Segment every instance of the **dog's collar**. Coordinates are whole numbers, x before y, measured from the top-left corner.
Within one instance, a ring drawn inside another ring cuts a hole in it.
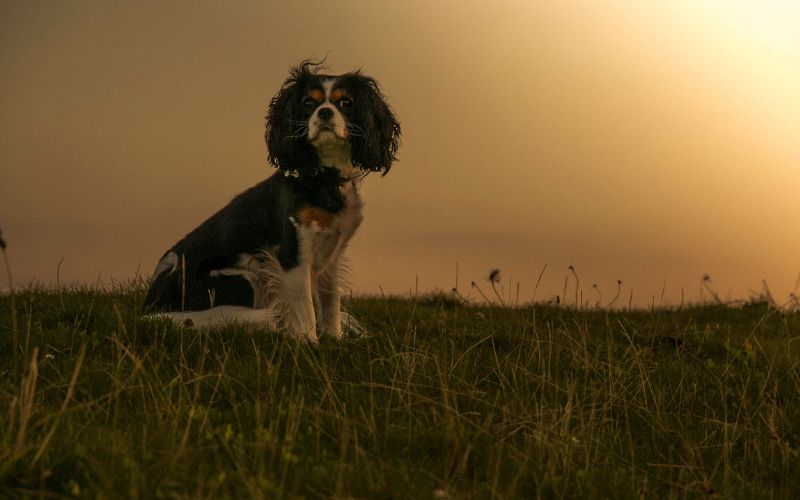
[[[369,171],[350,177],[342,176],[339,170],[333,166],[316,165],[305,169],[302,172],[298,169],[283,169],[283,173],[284,177],[289,177],[298,179],[302,176],[308,178],[315,178],[320,176],[333,177],[335,176],[338,180],[340,184],[362,177],[370,172]]]

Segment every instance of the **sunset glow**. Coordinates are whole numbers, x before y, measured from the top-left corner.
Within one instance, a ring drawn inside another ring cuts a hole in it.
[[[570,264],[584,282],[610,294],[619,279],[640,306],[663,299],[700,298],[700,277],[708,273],[721,296],[744,299],[767,283],[777,299],[793,292],[800,267],[800,29],[800,3],[787,1],[708,0],[669,2],[570,2],[435,2],[345,2],[317,17],[314,2],[209,4],[198,10],[190,2],[101,4],[96,2],[18,3],[0,20],[0,103],[6,116],[0,125],[0,223],[17,279],[54,283],[61,257],[60,281],[85,283],[150,274],[161,252],[234,196],[271,173],[262,139],[265,108],[292,66],[303,58],[327,56],[332,73],[360,67],[380,81],[405,131],[399,162],[385,178],[370,176],[364,183],[366,221],[350,247],[354,291],[364,293],[450,290],[458,265],[460,284],[483,280],[489,268],[501,267],[506,293],[519,280],[524,300],[531,300],[540,270],[548,264],[536,300],[560,295]]]

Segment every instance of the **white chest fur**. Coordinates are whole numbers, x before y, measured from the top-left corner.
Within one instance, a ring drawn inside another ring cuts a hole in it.
[[[312,220],[307,227],[298,228],[300,241],[308,239],[306,245],[300,244],[301,248],[305,246],[309,254],[300,256],[300,261],[309,258],[312,274],[318,276],[328,271],[330,266],[337,265],[341,254],[363,220],[362,210],[363,204],[355,182],[351,181],[342,186],[341,190],[345,201],[345,208],[336,214],[323,220]]]

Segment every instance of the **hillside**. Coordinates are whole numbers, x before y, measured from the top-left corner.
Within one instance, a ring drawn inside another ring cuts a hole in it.
[[[543,305],[513,308],[467,305],[444,295],[409,298],[356,297],[347,305],[368,330],[366,336],[311,347],[276,333],[234,326],[203,332],[137,318],[144,290],[124,286],[116,290],[31,290],[0,296],[0,496],[252,497],[485,498],[773,497],[790,499],[800,490],[800,314],[781,312],[759,303],[737,308],[709,306],[633,311],[577,310]]]

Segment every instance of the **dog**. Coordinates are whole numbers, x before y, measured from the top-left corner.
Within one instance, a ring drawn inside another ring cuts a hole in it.
[[[397,158],[401,132],[400,125],[375,79],[356,70],[340,75],[321,74],[322,62],[306,60],[290,70],[290,75],[268,106],[265,137],[269,162],[278,169],[273,175],[239,195],[169,249],[157,263],[143,307],[148,317],[166,317],[180,324],[203,326],[234,320],[286,329],[295,337],[316,343],[320,335],[341,338],[344,324],[349,316],[341,311],[340,290],[343,283],[343,252],[363,220],[359,183],[372,171],[386,175]]]

